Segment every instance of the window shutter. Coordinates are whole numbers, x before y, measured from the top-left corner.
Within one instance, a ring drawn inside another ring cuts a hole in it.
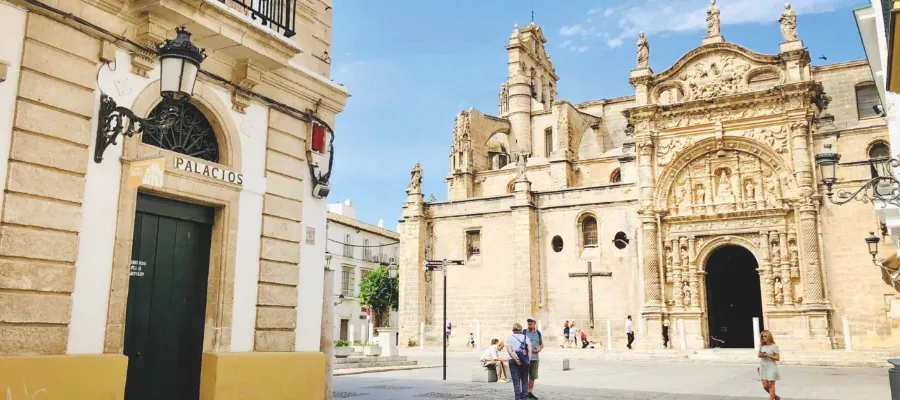
[[[868,85],[864,86],[856,87],[858,118],[862,119],[877,116],[873,106],[880,105],[880,101],[878,95],[876,87],[873,85]]]

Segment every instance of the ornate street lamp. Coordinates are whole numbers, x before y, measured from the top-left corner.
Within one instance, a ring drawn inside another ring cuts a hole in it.
[[[157,51],[161,63],[160,84],[160,94],[164,111],[156,118],[142,118],[136,115],[128,108],[117,106],[116,101],[104,93],[101,94],[101,100],[94,159],[98,163],[102,162],[103,154],[108,146],[116,144],[117,138],[121,135],[130,137],[143,131],[144,126],[164,128],[172,124],[178,117],[180,105],[190,100],[201,64],[206,57],[205,50],[199,48],[190,41],[191,34],[183,27],[178,27],[176,39],[168,40],[158,46]]]
[[[872,260],[877,264],[876,260],[876,256],[878,252],[878,246],[881,239],[874,235],[874,232],[870,232],[870,235],[864,239],[868,246],[869,252],[872,256]]]
[[[900,207],[900,182],[894,177],[892,169],[900,166],[900,162],[896,159],[871,159],[870,163],[873,177],[856,190],[850,190],[838,189],[836,200],[831,186],[837,181],[837,168],[841,155],[832,151],[831,144],[825,144],[823,152],[816,154],[815,159],[822,182],[827,188],[826,195],[831,203],[839,205],[845,204],[854,199],[866,203],[871,202],[885,207],[889,204]]]
[[[393,261],[388,265],[389,277],[392,280],[397,279],[398,273],[398,265],[394,262]]]

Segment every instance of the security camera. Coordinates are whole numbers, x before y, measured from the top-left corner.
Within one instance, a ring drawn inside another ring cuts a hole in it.
[[[313,189],[312,194],[314,197],[319,198],[326,198],[328,195],[330,191],[330,187],[328,185],[316,184]]]
[[[881,117],[885,117],[886,116],[883,105],[877,104],[873,106],[873,109],[876,114]]]

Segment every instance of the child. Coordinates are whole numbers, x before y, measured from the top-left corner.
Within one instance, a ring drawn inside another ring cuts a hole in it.
[[[470,333],[469,340],[468,344],[467,342],[467,347],[475,348],[475,339],[473,333]]]

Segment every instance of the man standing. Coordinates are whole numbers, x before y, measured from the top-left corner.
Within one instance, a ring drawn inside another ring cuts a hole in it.
[[[498,378],[498,383],[505,383],[509,382],[509,377],[508,368],[505,362],[505,360],[500,358],[499,352],[503,351],[504,345],[497,338],[491,340],[491,345],[485,350],[481,358],[481,365],[486,368],[495,368]]]
[[[632,349],[632,344],[634,340],[634,338],[633,323],[632,318],[629,314],[626,321],[626,332],[628,341],[627,346],[628,349]]]
[[[536,327],[536,320],[532,317],[527,318],[527,324],[528,328],[525,332],[525,334],[532,344],[532,353],[530,361],[530,369],[528,387],[528,398],[533,399],[538,399],[533,393],[534,383],[538,377],[539,359],[539,352],[543,349],[542,334]]]
[[[664,320],[663,325],[662,331],[664,343],[664,348],[668,349],[669,347],[668,342],[669,344],[669,334],[670,322],[667,316]]]

